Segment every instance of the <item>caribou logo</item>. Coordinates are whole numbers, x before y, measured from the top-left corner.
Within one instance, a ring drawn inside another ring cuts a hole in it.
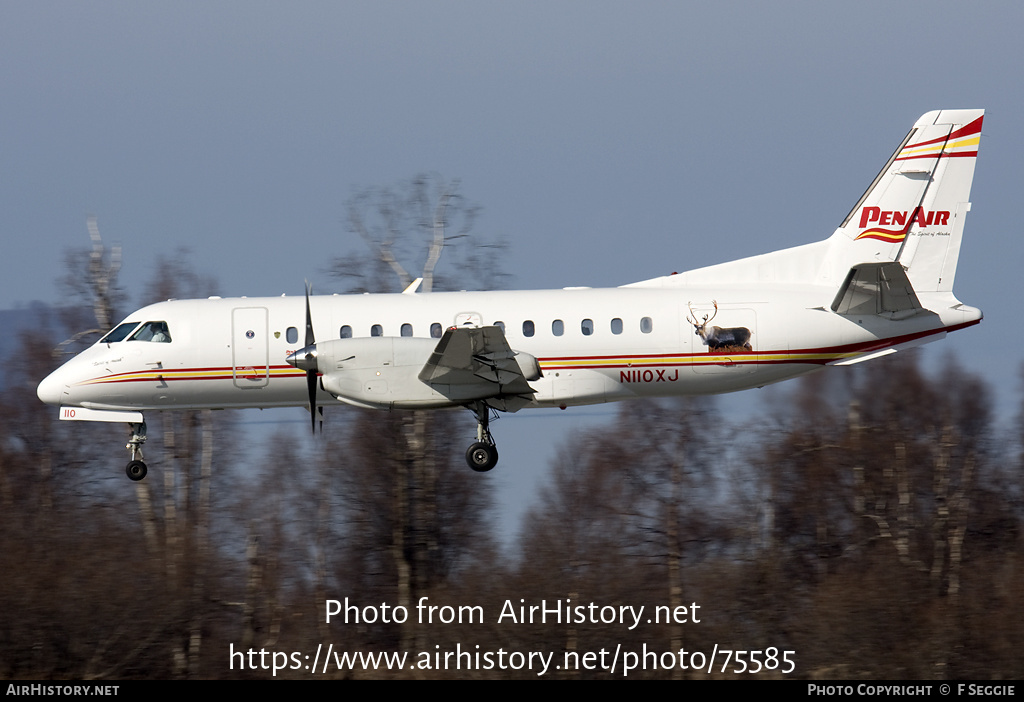
[[[752,346],[750,341],[752,334],[749,328],[743,327],[737,327],[725,328],[717,326],[708,326],[709,322],[713,320],[718,312],[717,302],[713,300],[714,313],[710,315],[704,314],[702,323],[697,321],[697,314],[693,310],[689,302],[690,315],[686,318],[695,327],[695,333],[711,351],[722,352],[733,352],[752,351]]]

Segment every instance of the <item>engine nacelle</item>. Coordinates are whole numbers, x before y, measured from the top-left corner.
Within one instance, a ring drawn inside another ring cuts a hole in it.
[[[532,355],[519,351],[514,351],[516,360],[523,374],[524,378],[528,381],[534,381],[540,379],[542,375],[538,359]]]
[[[370,337],[317,342],[317,368],[321,375],[321,384],[325,391],[343,401],[360,406],[379,408],[429,408],[450,406],[454,403],[421,381],[417,377],[436,345],[436,340],[398,337]]]
[[[456,406],[493,396],[495,385],[484,381],[473,385],[425,383],[418,377],[437,346],[438,340],[406,337],[370,337],[321,341],[316,344],[316,368],[321,375],[320,382],[324,390],[340,400],[361,407],[418,409]],[[539,362],[531,354],[517,353],[516,359],[527,381],[541,377]]]

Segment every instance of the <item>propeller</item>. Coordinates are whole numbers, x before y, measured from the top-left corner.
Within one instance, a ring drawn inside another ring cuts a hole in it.
[[[311,285],[306,280],[305,303],[306,318],[305,339],[305,347],[289,355],[285,360],[295,367],[306,371],[308,406],[311,417],[311,430],[315,435],[316,429],[316,417],[319,412],[322,427],[322,408],[318,408],[316,404],[316,394],[318,378],[317,352],[313,327],[311,317],[310,303]]]

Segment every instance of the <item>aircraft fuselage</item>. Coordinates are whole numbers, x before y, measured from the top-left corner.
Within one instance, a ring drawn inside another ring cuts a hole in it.
[[[777,382],[881,349],[927,342],[980,320],[979,311],[960,305],[942,314],[893,321],[870,315],[859,318],[835,314],[828,308],[835,289],[814,286],[761,288],[632,288],[316,296],[309,298],[317,341],[397,336],[399,348],[421,338],[424,350],[436,344],[439,330],[462,325],[500,325],[511,349],[536,357],[543,375],[530,383],[536,392],[528,406],[545,407],[582,405],[630,398],[730,392]],[[137,323],[164,322],[171,341],[130,340],[97,343],[60,368],[40,385],[39,396],[48,403],[105,410],[136,410],[305,406],[305,373],[285,362],[287,356],[302,347],[305,309],[302,296],[168,301],[143,308],[124,321]],[[409,382],[418,382],[395,360],[377,366],[370,387],[358,398],[338,398],[366,406],[402,408],[454,406],[463,403],[409,393]],[[709,348],[687,319],[691,309],[711,312],[713,295],[719,297],[717,322],[750,330],[750,347]],[[322,406],[337,400],[319,387],[316,402]],[[426,356],[416,353],[409,366],[418,372]]]

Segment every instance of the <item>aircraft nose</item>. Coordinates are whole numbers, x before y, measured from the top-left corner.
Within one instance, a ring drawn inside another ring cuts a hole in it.
[[[43,380],[39,384],[37,388],[37,395],[41,401],[49,405],[60,406],[67,395],[68,387],[61,378],[59,369],[49,375]]]

